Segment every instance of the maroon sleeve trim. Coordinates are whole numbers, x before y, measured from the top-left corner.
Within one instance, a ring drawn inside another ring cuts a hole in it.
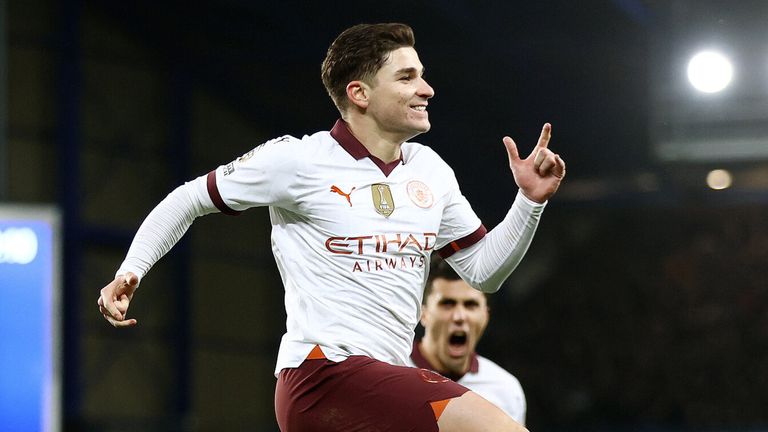
[[[224,202],[221,196],[216,183],[216,170],[212,170],[207,176],[207,189],[210,197],[214,205],[223,213],[229,215],[236,216],[240,214],[240,211],[236,211],[227,206]]]
[[[487,232],[486,228],[481,224],[477,230],[470,234],[460,239],[453,241],[436,252],[444,259],[449,257],[459,250],[464,249],[473,245],[483,238]]]

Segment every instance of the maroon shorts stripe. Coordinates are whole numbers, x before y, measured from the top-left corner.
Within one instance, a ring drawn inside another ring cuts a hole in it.
[[[207,175],[207,189],[210,197],[214,205],[223,213],[229,215],[235,216],[240,214],[241,212],[232,209],[226,205],[221,196],[216,183],[216,171],[214,170]]]
[[[336,432],[340,431],[351,432],[375,431],[382,432],[438,432],[437,420],[450,400],[468,392],[466,388],[432,371],[402,366],[395,366],[364,356],[352,356],[342,362],[335,362],[325,359],[305,360],[299,367],[283,369],[279,374],[275,394],[275,407],[278,423],[282,432]]]
[[[454,241],[445,246],[437,251],[440,256],[445,259],[449,257],[459,250],[464,249],[475,244],[485,236],[487,232],[486,228],[481,224],[477,230],[470,234],[460,239]]]

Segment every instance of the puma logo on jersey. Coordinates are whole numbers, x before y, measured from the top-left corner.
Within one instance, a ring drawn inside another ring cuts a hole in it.
[[[353,186],[349,193],[347,193],[343,192],[340,188],[335,185],[331,185],[330,192],[333,192],[345,197],[351,208],[352,206],[351,200],[350,196],[352,192],[357,188]]]

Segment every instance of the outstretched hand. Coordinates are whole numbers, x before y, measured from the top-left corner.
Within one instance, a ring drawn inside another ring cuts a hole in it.
[[[508,153],[510,167],[516,183],[524,195],[535,202],[542,203],[548,200],[557,190],[565,174],[565,163],[558,155],[547,148],[551,135],[551,127],[550,123],[545,123],[537,144],[529,156],[525,159],[521,159],[515,142],[508,136],[503,137],[503,141]]]
[[[137,320],[133,319],[126,319],[127,310],[134,293],[138,286],[139,280],[137,276],[128,271],[125,275],[118,276],[100,291],[100,296],[97,302],[99,310],[106,320],[115,327],[125,327],[137,325]]]

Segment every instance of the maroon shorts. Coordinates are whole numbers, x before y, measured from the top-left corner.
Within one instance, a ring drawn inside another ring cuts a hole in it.
[[[347,360],[337,363],[323,358],[320,350],[316,347],[313,353],[319,352],[319,356],[310,355],[299,367],[284,369],[279,374],[275,394],[275,406],[278,423],[282,432],[438,432],[437,420],[450,399],[460,396],[469,390],[436,373],[423,369],[392,365],[364,356],[351,356]]]

